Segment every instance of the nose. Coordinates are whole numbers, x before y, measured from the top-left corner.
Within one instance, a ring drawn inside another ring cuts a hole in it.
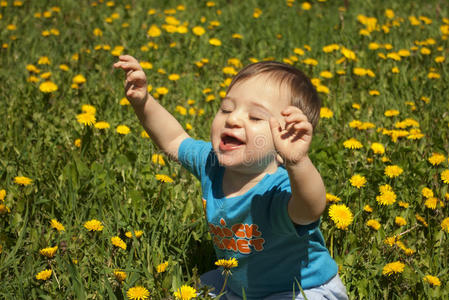
[[[226,120],[226,126],[229,127],[233,128],[234,127],[241,127],[242,125],[242,120],[240,115],[238,111],[236,110],[234,110],[234,111],[228,114]]]

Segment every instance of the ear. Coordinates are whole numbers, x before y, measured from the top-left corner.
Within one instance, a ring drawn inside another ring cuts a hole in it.
[[[276,154],[276,161],[277,161],[279,165],[283,165],[284,162],[282,157],[278,154]]]

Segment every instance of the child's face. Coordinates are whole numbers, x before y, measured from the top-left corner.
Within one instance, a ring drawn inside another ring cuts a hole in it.
[[[258,75],[235,84],[222,101],[221,106],[212,123],[211,134],[212,145],[221,165],[230,168],[251,173],[273,172],[277,169],[276,153],[273,142],[269,121],[270,117],[274,117],[284,126],[281,111],[289,105],[290,92],[283,86],[264,75]]]

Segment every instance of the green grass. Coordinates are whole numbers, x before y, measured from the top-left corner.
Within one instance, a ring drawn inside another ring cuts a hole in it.
[[[448,233],[440,226],[448,214],[448,186],[440,176],[449,167],[448,37],[449,7],[447,1],[349,1],[346,10],[343,1],[311,1],[311,10],[302,10],[302,2],[294,1],[290,8],[285,1],[214,1],[215,6],[208,7],[205,1],[25,1],[17,7],[12,0],[0,2],[0,112],[0,189],[6,192],[0,216],[0,297],[8,299],[124,299],[129,288],[139,285],[149,289],[152,299],[168,299],[182,284],[193,285],[200,274],[214,267],[214,254],[203,215],[199,182],[185,170],[166,158],[163,166],[154,163],[151,155],[159,153],[150,140],[141,137],[142,129],[131,107],[118,104],[123,97],[123,74],[111,68],[117,58],[111,51],[117,46],[124,46],[123,52],[154,64],[146,72],[152,88],[165,87],[170,91],[158,99],[185,126],[192,125],[189,134],[196,138],[208,140],[210,125],[228,76],[222,70],[231,58],[238,58],[244,66],[255,59],[286,59],[329,88],[329,93],[320,93],[324,105],[334,113],[332,118],[322,118],[315,134],[310,155],[324,179],[328,193],[338,196],[355,217],[346,230],[338,229],[326,211],[322,218],[321,228],[328,247],[340,267],[340,274],[351,299],[449,299],[448,278],[449,266]],[[418,139],[399,138],[396,142],[381,129],[396,129],[395,124],[408,118],[417,121],[423,137]],[[96,107],[96,121],[108,121],[110,128],[102,131],[76,122],[84,103]],[[379,185],[390,184],[397,196],[397,202],[388,206],[378,205]],[[188,33],[168,33],[162,26],[170,14],[188,28]],[[378,27],[367,36],[359,33],[365,26],[356,19],[360,15],[376,18]],[[385,265],[396,261],[406,264],[403,272],[388,276],[381,274]],[[44,93],[39,89],[45,72],[51,72],[49,79],[59,87],[54,93]],[[400,241],[415,253],[408,255],[397,245],[389,246],[383,240],[402,233]],[[435,209],[426,208],[423,187],[431,189],[439,202]],[[101,232],[89,232],[82,224],[91,219],[99,219],[105,227]],[[386,165],[399,165],[405,172],[391,179],[383,173]],[[368,182],[360,189],[351,186],[349,179],[355,174],[364,175]],[[353,120],[374,123],[374,128],[360,131],[348,125]],[[379,56],[407,49],[411,53],[399,61]],[[202,115],[181,115],[176,109],[177,105],[204,111]],[[358,150],[346,149],[342,143],[352,137],[364,145]],[[55,258],[48,259],[39,253],[40,249],[58,245]],[[127,244],[126,251],[111,245],[111,236],[120,236]],[[428,160],[432,153],[441,153],[446,159],[434,167]],[[439,277],[442,286],[433,286],[422,280],[426,274]],[[113,269],[125,270],[128,278],[121,284],[114,278]],[[382,143],[386,149],[384,155],[374,154],[370,147],[373,142]],[[37,272],[52,268],[51,279],[41,281],[35,278]],[[342,46],[354,52],[358,59],[342,61]],[[32,184],[23,187],[13,182],[17,175],[33,179]],[[163,31],[159,37],[149,37],[146,32],[153,23]],[[370,69],[376,77],[354,75],[354,67]],[[50,219],[56,219],[65,226],[65,231],[58,232],[50,227]],[[72,80],[78,73],[86,77],[86,82],[73,89]],[[143,237],[130,239],[124,235],[128,230],[143,230]],[[121,123],[132,129],[128,135],[119,135],[115,130]],[[175,182],[164,183],[157,180],[155,174],[168,174]],[[381,225],[377,231],[365,225],[368,219],[376,219]],[[323,46],[337,44],[341,49],[329,53],[323,52]],[[158,274],[155,267],[165,261],[170,261],[166,271]],[[205,35],[197,36],[192,33],[193,26],[203,26]],[[402,216],[408,223],[401,227],[395,224],[395,216]],[[205,88],[210,88],[215,100],[206,102]],[[302,61],[307,58],[317,59],[317,66],[305,65]],[[384,112],[393,109],[400,111],[398,116],[386,117]],[[222,46],[210,46],[209,38],[220,39]],[[180,74],[179,81],[168,81],[168,74]],[[391,19],[385,16],[385,9],[392,9],[396,15]],[[319,76],[325,69],[334,75],[328,79]],[[60,34],[43,36],[43,31],[54,29]],[[40,73],[27,72],[27,65],[34,65]],[[256,7],[263,11],[259,18],[252,17]],[[50,64],[38,64],[43,56],[49,57]],[[194,63],[203,59],[209,60],[201,68]],[[414,26],[409,16],[415,16],[421,23]],[[382,46],[376,50],[368,49],[371,42]],[[416,213],[425,219],[427,226],[417,220]],[[372,214],[364,211],[365,204],[373,208]],[[429,72],[439,74],[440,78],[428,78]],[[296,47],[304,50],[304,55],[295,54]],[[102,36],[93,35],[96,28],[102,30]],[[370,95],[369,90],[378,90],[379,96]],[[408,203],[408,209],[398,205],[400,201]],[[437,57],[445,57],[445,62],[435,62]],[[60,69],[61,63],[68,66],[67,72]],[[232,38],[235,33],[242,34],[242,39]],[[428,55],[421,52],[424,47],[431,51]],[[81,147],[74,146],[77,139],[81,140]],[[399,73],[391,72],[397,66]]]

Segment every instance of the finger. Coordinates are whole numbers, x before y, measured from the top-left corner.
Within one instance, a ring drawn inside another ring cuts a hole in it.
[[[270,117],[269,122],[271,131],[273,138],[274,142],[275,141],[280,139],[282,129],[280,124],[278,120],[277,121],[274,117]]]
[[[120,55],[119,58],[120,61],[131,62],[138,62],[138,60],[132,56],[130,55]]]
[[[127,74],[127,78],[126,80],[130,82],[134,82],[145,81],[146,79],[145,73],[143,71],[139,70],[137,71],[129,71]]]
[[[114,64],[115,69],[116,68],[120,68],[127,72],[131,70],[131,71],[135,71],[140,70],[142,69],[139,63],[137,62],[118,62]]]
[[[281,114],[285,116],[298,112],[303,113],[302,110],[295,106],[288,106],[288,107],[284,109],[281,113]]]
[[[301,112],[297,112],[292,114],[291,114],[285,117],[284,119],[287,124],[301,122],[308,122],[308,119],[306,115],[305,115]]]
[[[295,123],[293,126],[294,129],[298,131],[300,131],[306,133],[310,135],[312,135],[313,130],[313,126],[308,122],[303,122],[299,123]]]

